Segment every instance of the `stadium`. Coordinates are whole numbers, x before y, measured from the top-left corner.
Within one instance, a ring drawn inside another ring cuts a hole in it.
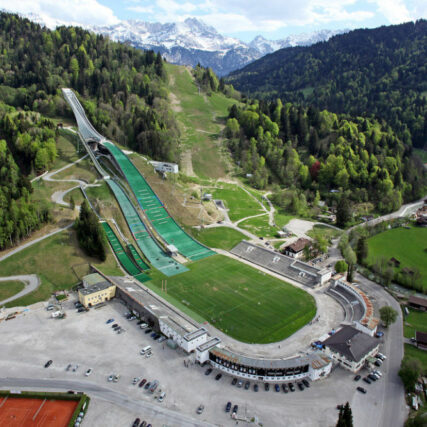
[[[108,220],[99,216],[112,250],[121,266],[128,275],[126,279],[104,277],[117,285],[117,294],[136,314],[148,316],[158,329],[177,342],[186,352],[194,352],[199,363],[210,363],[219,369],[237,376],[267,381],[288,381],[307,377],[316,380],[329,374],[332,364],[329,358],[317,352],[296,356],[282,355],[266,357],[246,348],[241,353],[231,343],[261,344],[268,345],[283,341],[313,321],[320,308],[316,301],[315,289],[331,278],[331,270],[323,270],[294,259],[243,241],[224,256],[203,245],[183,230],[177,223],[141,173],[123,151],[96,131],[88,120],[83,109],[74,92],[69,89],[63,89],[64,96],[74,112],[78,126],[78,133],[97,170],[108,185],[119,206],[134,241],[125,240],[117,223],[113,224],[117,234]],[[351,293],[339,285],[329,293],[345,310],[346,296],[338,293],[337,289]],[[367,307],[363,300],[359,314],[366,317]],[[113,168],[107,168],[101,162],[106,156]],[[209,325],[209,333],[202,325]]]

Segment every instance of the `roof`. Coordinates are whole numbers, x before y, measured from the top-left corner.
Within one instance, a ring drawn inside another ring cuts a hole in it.
[[[210,353],[225,360],[244,366],[253,368],[270,369],[283,369],[294,368],[306,365],[311,365],[315,369],[320,369],[325,366],[327,366],[330,362],[329,358],[322,354],[318,353],[312,353],[305,355],[301,355],[286,359],[266,359],[247,357],[236,353],[224,348],[218,346],[210,349]]]
[[[105,279],[98,273],[93,273],[83,277],[83,281],[87,283],[87,286],[90,286],[98,283],[105,282]]]
[[[79,292],[83,295],[88,295],[107,289],[116,285],[114,285],[109,282],[104,280],[103,282],[92,285],[85,288],[80,289]]]
[[[408,302],[412,304],[414,304],[425,307],[427,308],[427,299],[419,297],[418,297],[411,295],[409,298]]]
[[[427,344],[427,333],[421,332],[416,331],[416,339],[417,343]]]
[[[305,248],[308,244],[311,244],[311,241],[309,239],[303,238],[299,238],[298,240],[291,244],[286,247],[285,249],[291,250],[295,252],[299,252]]]
[[[322,343],[326,346],[329,347],[331,351],[339,353],[347,359],[354,362],[358,362],[364,358],[369,352],[379,345],[378,340],[370,336],[359,331],[351,326],[344,326],[344,327],[331,336]]]

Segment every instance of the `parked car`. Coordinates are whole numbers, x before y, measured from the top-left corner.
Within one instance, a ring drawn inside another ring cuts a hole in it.
[[[120,375],[114,375],[113,382],[117,383],[119,381],[120,377]]]
[[[152,332],[152,329],[148,328],[145,330],[145,334],[148,334]]]
[[[303,379],[302,381],[305,386],[305,387],[309,388],[310,386],[310,384],[308,380],[307,379]]]
[[[132,425],[132,427],[138,427],[140,423],[140,419],[138,418],[136,418]]]
[[[162,394],[161,392],[158,398],[158,401],[161,402],[163,401],[166,395],[166,392],[162,392]]]
[[[374,376],[371,372],[368,376],[369,379],[373,381],[377,381],[377,377],[375,376]]]
[[[384,336],[384,332],[380,331],[378,331],[379,332],[376,332],[375,336],[378,338],[382,338],[380,337]]]
[[[241,380],[239,380],[237,384],[237,387],[240,388],[243,386],[243,381]]]
[[[76,372],[79,366],[79,364],[77,364],[73,367],[72,371],[75,372]]]
[[[140,378],[135,377],[134,379],[133,377],[132,385],[136,385],[138,383],[139,379]]]
[[[288,388],[286,384],[282,384],[282,388],[284,393],[288,393]]]
[[[258,384],[254,384],[254,391],[257,392],[258,392],[259,388]]]
[[[115,321],[113,320],[115,319],[111,318],[107,320],[106,323],[106,324],[110,324],[111,323]]]
[[[222,375],[223,374],[219,373],[215,376],[215,380],[217,381],[221,379]]]
[[[165,342],[163,341],[167,340],[167,337],[163,336],[160,336],[157,341],[160,343]]]
[[[140,381],[139,386],[140,388],[144,386],[144,385],[147,381],[145,378]]]
[[[387,358],[384,354],[380,353],[379,352],[376,356],[376,358],[378,358],[383,361],[387,359]]]
[[[92,371],[93,372],[92,368],[90,368],[85,372],[85,376],[87,376],[91,375]]]
[[[246,381],[244,386],[245,390],[248,390],[250,387],[250,382],[248,381]]]
[[[205,372],[206,377],[207,376],[211,374],[213,370],[212,368],[208,368]]]
[[[225,412],[230,412],[232,404],[231,402],[227,402],[225,409]]]
[[[153,334],[152,332],[150,336],[153,338],[158,334],[155,332],[153,332]]]
[[[301,391],[305,390],[304,389],[304,386],[302,382],[298,382],[297,385],[300,390]]]
[[[147,382],[144,387],[144,389],[148,390],[151,384],[151,382]]]
[[[72,365],[73,364],[68,364],[67,368],[66,366],[66,371],[69,371],[71,369]]]
[[[45,364],[44,367],[47,368],[54,362],[52,360],[48,360]]]
[[[109,382],[112,382],[114,378],[114,375],[113,374],[109,376],[108,379]]]
[[[371,384],[371,380],[367,377],[364,377],[363,380],[365,382],[368,384]]]
[[[293,383],[289,383],[289,388],[291,392],[294,392],[295,391],[295,387]]]
[[[375,365],[379,367],[382,366],[382,362],[383,364],[382,360],[379,359],[375,361]]]
[[[367,392],[365,388],[361,387],[357,387],[357,390],[362,393],[365,394],[367,393],[365,392]]]
[[[202,413],[204,409],[204,405],[200,404],[202,405],[198,405],[200,406],[198,407],[196,412],[198,413],[196,414],[202,414]]]
[[[264,385],[265,391],[269,391],[270,386],[269,383],[265,383]]]
[[[118,327],[119,325],[116,323],[112,325],[112,327],[113,329]]]
[[[237,414],[238,410],[238,405],[234,405],[232,412],[233,414]]]
[[[373,372],[374,374],[380,376],[378,377],[382,377],[382,375],[381,371],[378,370],[374,370]]]
[[[361,379],[361,375],[357,375],[354,377],[354,381],[359,381]]]
[[[237,378],[233,378],[231,382],[231,385],[236,385],[237,381]]]
[[[274,388],[275,386],[275,391],[278,392],[280,392],[280,386],[278,384],[275,384]]]

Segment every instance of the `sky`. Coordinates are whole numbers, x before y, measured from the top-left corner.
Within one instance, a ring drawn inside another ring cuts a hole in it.
[[[10,0],[0,0],[0,8],[19,13],[36,13],[49,22],[60,21],[64,23],[106,25],[115,24],[121,20],[132,19],[161,23],[181,21],[189,17],[196,17],[213,26],[224,35],[235,37],[245,41],[251,41],[257,34],[269,39],[280,39],[292,34],[308,33],[322,29],[338,29],[371,28],[383,25],[396,24],[427,17],[427,0],[242,0],[17,0],[14,5]]]

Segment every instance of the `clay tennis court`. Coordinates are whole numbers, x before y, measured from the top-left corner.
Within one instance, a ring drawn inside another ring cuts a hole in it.
[[[14,427],[23,426],[27,427],[31,426],[46,427],[67,427],[70,420],[78,404],[78,401],[58,400],[49,400],[33,398],[0,397],[0,426]]]

